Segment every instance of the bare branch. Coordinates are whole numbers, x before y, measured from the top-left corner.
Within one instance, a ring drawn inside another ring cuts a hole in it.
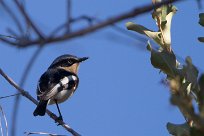
[[[52,43],[59,42],[72,39],[78,37],[91,33],[95,31],[103,28],[121,21],[126,19],[130,18],[143,14],[161,6],[167,4],[175,2],[181,1],[183,0],[167,0],[159,3],[153,4],[155,5],[150,4],[137,8],[134,9],[128,12],[121,14],[117,16],[112,17],[100,23],[90,26],[87,27],[70,33],[55,37],[49,37],[45,39],[39,38],[30,40],[22,41],[24,42],[18,41],[20,42],[14,42],[4,38],[0,38],[2,41],[11,45],[24,48],[24,47],[28,47],[34,45],[42,44],[47,44]]]
[[[95,18],[94,18],[87,16],[83,16],[85,15],[75,18],[71,18],[70,23],[74,23],[81,20],[86,20],[89,24],[90,26]],[[65,23],[64,23],[60,25],[53,30],[49,36],[50,38],[55,37],[56,34],[62,30],[67,26],[67,22]]]
[[[71,3],[72,5],[71,0],[67,0],[67,25],[66,23],[67,28],[66,33],[70,33],[71,29],[71,19],[72,21],[71,12]]]
[[[3,131],[1,118],[0,116],[0,126],[1,136],[3,136]]]
[[[8,136],[8,125],[6,117],[2,107],[1,106],[0,104],[0,110],[2,115],[4,119],[6,130],[6,136]],[[3,130],[1,130],[2,132],[3,135]],[[2,127],[2,125],[0,126]],[[3,128],[1,128],[1,129],[2,129]]]
[[[71,23],[77,22],[80,21],[84,21],[82,20],[89,22],[87,23],[91,26],[93,22],[96,18],[95,17],[91,17],[84,15],[74,18],[72,18]],[[102,22],[102,21],[101,20],[101,22]]]
[[[115,24],[113,24],[111,25],[112,29],[114,29],[116,31],[128,36],[134,39],[136,39],[142,42],[147,42],[147,39],[132,33],[128,31],[125,31],[127,30],[120,27]],[[94,21],[97,21],[98,23],[102,22],[100,19],[96,18],[92,18],[88,17]]]
[[[20,95],[21,95],[21,93],[18,93],[14,94],[6,96],[0,97],[0,99],[2,99],[15,96]]]
[[[62,135],[49,133],[45,132],[25,132],[23,133],[27,135],[25,136],[34,135],[32,134],[42,135],[55,136],[65,136],[67,135]]]
[[[17,37],[19,37],[16,32],[11,29],[12,28],[7,28],[6,30],[10,36],[11,35]]]
[[[16,37],[7,35],[0,34],[0,37],[11,38],[17,40],[18,40]]]
[[[38,101],[32,97],[29,93],[18,86],[19,85],[15,83],[10,77],[5,74],[1,68],[0,69],[0,73],[12,86],[18,90],[21,94],[32,102],[37,105],[38,103]],[[58,123],[62,125],[61,126],[73,135],[75,136],[79,136],[81,135],[74,130],[68,125],[63,121],[59,120],[56,119],[58,118],[54,113],[50,112],[52,111],[46,110],[46,112],[50,117],[51,118]]]

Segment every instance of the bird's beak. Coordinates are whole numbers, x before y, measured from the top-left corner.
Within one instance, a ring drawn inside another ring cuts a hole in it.
[[[80,62],[84,61],[88,59],[88,57],[82,57],[84,58],[79,58],[79,62]]]

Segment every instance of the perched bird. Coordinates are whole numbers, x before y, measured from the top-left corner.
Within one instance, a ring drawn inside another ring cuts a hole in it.
[[[34,116],[44,116],[46,111],[46,108],[48,104],[56,104],[59,114],[58,120],[63,120],[58,104],[63,102],[69,98],[75,91],[77,88],[79,81],[77,74],[79,66],[80,63],[88,59],[88,57],[79,58],[75,56],[66,54],[58,57],[53,62],[49,67],[45,73],[40,77],[37,87],[37,98],[39,101],[37,107],[33,113]]]

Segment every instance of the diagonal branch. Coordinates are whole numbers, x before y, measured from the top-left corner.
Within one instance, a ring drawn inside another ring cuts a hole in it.
[[[12,86],[18,90],[21,94],[32,102],[37,105],[38,103],[38,101],[32,97],[29,93],[18,86],[19,85],[15,83],[10,77],[5,74],[1,68],[0,69],[0,73]],[[81,135],[74,130],[68,125],[63,121],[57,120],[57,116],[53,113],[51,111],[47,110],[46,112],[50,117],[51,118],[58,123],[61,124],[62,127],[64,128],[73,135],[75,136],[79,136]]]
[[[136,8],[128,12],[121,14],[117,16],[112,17],[106,20],[96,24],[70,33],[58,36],[59,37],[49,37],[45,39],[38,38],[38,39],[29,40],[21,42],[22,41],[16,42],[10,41],[9,39],[1,38],[0,36],[0,40],[11,45],[23,48],[26,47],[32,46],[33,45],[37,45],[41,43],[46,44],[58,42],[62,42],[63,41],[68,40],[85,35],[90,33],[95,32],[95,31],[111,25],[124,20],[130,18],[143,14],[150,11],[163,5],[169,4],[174,2],[183,1],[181,0],[166,0],[159,3],[153,4],[155,5],[150,4]]]

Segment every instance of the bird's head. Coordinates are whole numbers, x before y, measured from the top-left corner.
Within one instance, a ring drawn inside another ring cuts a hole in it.
[[[56,58],[49,67],[48,69],[57,68],[61,68],[74,73],[77,74],[79,65],[80,63],[88,59],[88,57],[84,57],[80,58],[77,57],[72,55],[66,54],[67,55],[62,55]]]

